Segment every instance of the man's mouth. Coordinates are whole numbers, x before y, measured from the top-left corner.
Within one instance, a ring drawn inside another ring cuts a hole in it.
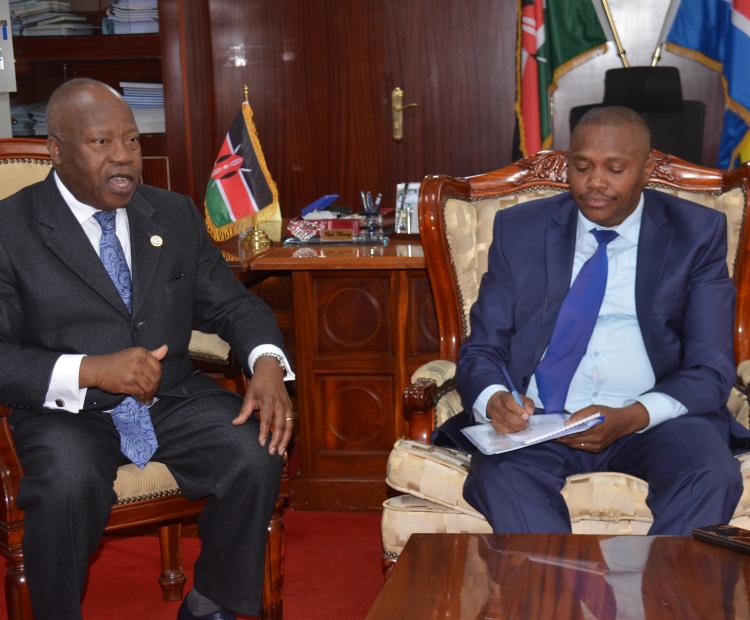
[[[114,175],[108,178],[108,187],[113,193],[120,194],[127,194],[132,192],[135,183],[133,175]]]
[[[607,205],[612,199],[612,198],[606,196],[598,195],[586,195],[582,197],[586,204],[591,207],[603,207]]]

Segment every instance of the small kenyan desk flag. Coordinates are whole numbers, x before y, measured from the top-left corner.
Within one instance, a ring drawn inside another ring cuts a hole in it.
[[[252,111],[246,99],[231,125],[215,161],[207,187],[205,200],[206,224],[210,236],[216,241],[222,241],[236,235],[257,219],[267,221],[280,219],[280,213],[277,188],[269,173],[252,118]]]

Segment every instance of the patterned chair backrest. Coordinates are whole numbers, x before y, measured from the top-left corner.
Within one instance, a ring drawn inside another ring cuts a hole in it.
[[[487,174],[465,179],[452,179],[448,177],[429,177],[423,182],[420,194],[420,225],[428,270],[435,295],[441,343],[441,358],[455,360],[460,343],[468,336],[470,329],[469,312],[477,297],[482,276],[487,270],[488,253],[492,238],[494,217],[498,211],[520,203],[547,197],[567,190],[567,165],[565,152],[547,151]],[[745,216],[750,200],[750,165],[728,174],[695,165],[655,151],[658,162],[648,186],[722,211],[727,217],[728,247],[727,264],[738,285],[750,272],[747,268],[740,275],[738,267],[744,256],[745,238],[742,233]],[[750,354],[750,339],[747,348]]]
[[[8,197],[27,186],[44,179],[52,169],[52,163],[46,148],[46,141],[41,139],[11,138],[9,139],[0,139],[0,200]]]

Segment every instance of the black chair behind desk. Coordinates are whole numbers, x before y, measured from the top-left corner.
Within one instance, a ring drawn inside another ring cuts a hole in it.
[[[673,154],[692,163],[703,164],[702,154],[706,105],[701,101],[683,99],[679,70],[675,67],[632,67],[608,70],[605,75],[604,102],[572,107],[569,119],[571,132],[585,112],[596,107],[617,105],[631,108],[643,116],[651,131],[653,148]]]

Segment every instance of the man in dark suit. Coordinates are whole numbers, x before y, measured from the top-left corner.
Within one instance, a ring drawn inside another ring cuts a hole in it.
[[[139,184],[142,166],[138,132],[131,110],[114,90],[94,80],[78,79],[65,83],[52,95],[47,108],[50,152],[55,171],[45,180],[21,191],[0,204],[0,398],[15,409],[10,418],[23,473],[17,504],[25,511],[24,557],[35,619],[80,619],[80,601],[84,591],[90,555],[96,549],[115,496],[112,488],[118,466],[131,460],[141,467],[150,459],[166,464],[188,499],[209,498],[199,523],[203,549],[195,567],[194,589],[183,602],[178,618],[220,620],[259,613],[267,527],[276,497],[283,456],[292,431],[291,404],[282,381],[293,376],[281,348],[282,338],[270,309],[235,279],[208,237],[198,211],[188,197]],[[252,377],[243,400],[194,370],[187,356],[192,327],[221,334]]]
[[[583,433],[494,456],[474,455],[463,496],[490,520],[495,532],[570,532],[569,513],[560,492],[568,475],[584,472],[617,471],[639,476],[650,484],[647,502],[655,516],[651,534],[688,534],[693,527],[729,521],[743,489],[738,463],[729,450],[730,437],[746,435],[724,407],[734,379],[733,324],[735,291],[726,267],[726,223],[724,214],[644,187],[653,169],[648,128],[638,114],[626,108],[600,108],[587,113],[572,134],[568,163],[569,192],[502,211],[496,216],[488,269],[471,313],[471,334],[461,349],[456,378],[464,404],[478,422],[490,423],[502,433],[522,430],[535,412],[570,411],[574,421],[600,410],[606,421]],[[513,384],[519,388],[521,405],[513,399]],[[511,381],[503,380],[502,368],[506,367]]]

